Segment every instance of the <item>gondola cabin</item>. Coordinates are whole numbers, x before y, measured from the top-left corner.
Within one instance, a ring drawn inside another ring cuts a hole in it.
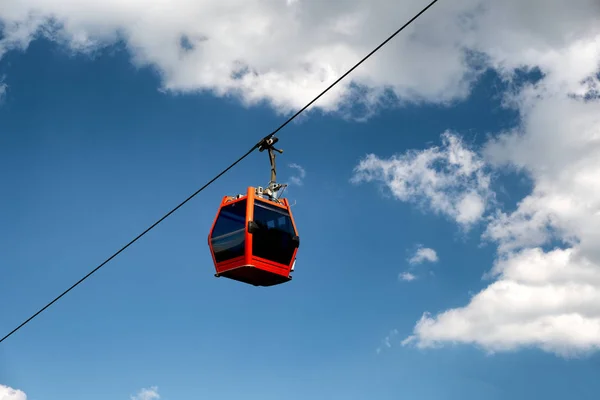
[[[228,278],[257,286],[272,286],[290,281],[299,245],[299,239],[293,217],[287,199],[271,199],[263,195],[262,188],[249,187],[245,195],[227,196],[223,198],[208,238],[209,245],[216,271],[215,276]]]

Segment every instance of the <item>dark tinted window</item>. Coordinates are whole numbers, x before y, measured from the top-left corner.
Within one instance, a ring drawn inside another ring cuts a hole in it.
[[[245,232],[246,224],[245,220],[246,210],[246,199],[223,207],[220,212],[211,236],[211,241],[216,261],[220,262],[244,255],[245,245]]]
[[[295,234],[289,213],[285,210],[275,206],[256,200],[254,206],[254,220],[259,226],[274,229],[280,230],[293,236]]]
[[[247,202],[245,199],[222,208],[215,225],[211,237],[213,238],[242,229],[245,229],[246,206]]]
[[[261,228],[258,232],[253,234],[253,255],[272,261],[283,264],[289,264],[292,260],[293,253],[295,249],[292,239],[295,234],[289,213],[285,210],[257,200],[255,200],[254,211],[254,222]]]

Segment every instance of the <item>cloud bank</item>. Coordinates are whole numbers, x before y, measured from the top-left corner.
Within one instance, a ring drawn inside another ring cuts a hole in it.
[[[233,0],[225,1],[158,0],[150,3],[139,0],[111,0],[99,2],[94,0],[3,0],[0,12],[0,57],[8,51],[27,49],[32,40],[42,37],[60,44],[72,52],[91,54],[116,43],[122,43],[136,66],[150,66],[159,73],[163,90],[178,92],[209,91],[218,96],[237,96],[246,106],[266,102],[279,112],[295,111],[344,73],[385,38],[425,6],[424,1],[406,0],[400,3],[387,0],[348,0],[342,3],[307,0]],[[467,96],[478,71],[472,68],[470,37],[477,38],[472,26],[480,2],[469,0],[441,2],[355,72],[321,99],[316,106],[327,113],[361,102],[367,114],[389,100],[388,92],[407,101],[444,103]]]
[[[411,336],[404,341],[424,348],[453,343],[473,344],[490,352],[515,350],[526,347],[534,347],[566,357],[585,355],[600,349],[600,145],[600,3],[588,1],[561,2],[557,1],[520,3],[508,1],[486,4],[476,24],[481,35],[478,48],[485,53],[489,63],[509,81],[518,69],[540,69],[542,79],[505,93],[505,105],[519,110],[520,122],[514,129],[494,135],[473,158],[482,160],[471,173],[489,168],[498,173],[514,170],[527,174],[533,184],[533,190],[518,203],[516,210],[508,212],[494,205],[477,214],[477,220],[486,224],[483,239],[497,245],[497,259],[484,278],[490,283],[466,304],[434,315],[427,313],[418,321]],[[397,197],[408,202],[427,200],[434,210],[445,210],[459,222],[457,207],[435,207],[436,204],[457,204],[430,200],[445,198],[447,190],[438,183],[439,168],[430,169],[418,160],[428,158],[430,154],[448,154],[449,145],[441,148],[427,149],[385,159],[371,156],[357,166],[359,177],[366,164],[368,173],[391,187],[405,187],[407,182],[419,181],[418,189]],[[459,192],[469,193],[473,186],[458,186]],[[441,138],[448,144],[448,133]],[[453,199],[461,195],[453,190]]]
[[[279,112],[294,111],[303,106],[428,3],[421,0],[347,0],[342,3],[313,0],[231,0],[225,1],[157,0],[150,3],[139,0],[3,0],[0,12],[0,57],[7,52],[26,50],[32,40],[41,37],[52,40],[72,52],[92,54],[120,42],[129,53],[135,66],[149,66],[159,73],[163,90],[178,92],[209,91],[218,96],[235,96],[248,106],[266,102]],[[367,114],[393,101],[426,102],[445,104],[467,97],[471,85],[486,67],[493,67],[508,77],[515,69],[536,65],[548,72],[565,57],[585,57],[583,65],[572,58],[562,71],[553,71],[551,81],[575,88],[579,82],[572,77],[587,75],[595,50],[589,40],[597,31],[600,4],[595,0],[535,0],[527,1],[456,0],[439,2],[314,105],[327,113],[361,105]]]

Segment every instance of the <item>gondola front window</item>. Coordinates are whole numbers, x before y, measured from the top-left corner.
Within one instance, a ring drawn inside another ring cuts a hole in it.
[[[245,199],[223,207],[222,207],[212,232],[211,237],[211,241],[215,258],[217,262],[229,260],[244,255],[245,249],[246,207],[247,202]]]

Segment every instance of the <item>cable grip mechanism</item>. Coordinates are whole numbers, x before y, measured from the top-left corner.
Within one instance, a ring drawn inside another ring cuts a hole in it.
[[[282,154],[283,150],[275,148],[274,145],[280,140],[273,136],[272,136],[266,138],[259,143],[258,148],[260,152],[267,150],[268,152],[270,164],[270,180],[268,185],[265,189],[263,193],[268,196],[272,200],[277,200],[277,192],[281,189],[287,185],[277,183],[276,174],[276,152]]]

